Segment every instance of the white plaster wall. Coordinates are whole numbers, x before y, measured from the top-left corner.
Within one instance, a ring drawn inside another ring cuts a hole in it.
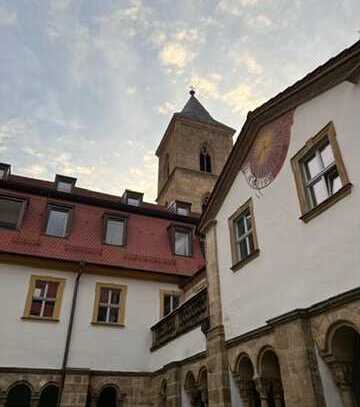
[[[15,265],[0,264],[0,274],[1,278],[0,291],[0,367],[26,367],[49,368],[60,368],[64,351],[66,332],[70,310],[75,274],[60,272]],[[23,315],[29,287],[31,274],[57,277],[66,279],[64,290],[63,303],[59,322],[38,321],[21,319]]]
[[[206,350],[206,340],[205,336],[202,332],[200,327],[199,327],[179,337],[175,340],[162,347],[151,354],[150,363],[150,370],[153,371],[159,369],[165,365],[173,361],[179,361],[194,355],[198,353]]]
[[[360,239],[360,197],[359,193],[360,175],[360,139],[359,135],[360,121],[360,86],[348,83],[344,83],[297,108],[295,113],[288,156],[280,173],[271,185],[264,190],[261,198],[256,197],[253,190],[248,186],[241,171],[237,176],[217,216],[218,254],[225,329],[227,339],[241,334],[265,324],[266,320],[299,307],[305,307],[360,285],[360,252],[358,243]],[[299,220],[300,210],[290,160],[304,145],[306,141],[324,127],[329,121],[333,121],[337,132],[337,138],[349,177],[354,186],[351,194],[317,217],[306,224]],[[235,273],[230,270],[231,264],[230,242],[228,226],[228,217],[251,196],[253,197],[254,209],[260,252],[260,256]]]
[[[74,328],[69,363],[70,367],[95,369],[100,370],[135,371],[149,371],[150,355],[150,350],[152,343],[152,336],[150,328],[159,320],[160,310],[160,289],[177,289],[176,285],[164,283],[112,277],[91,275],[85,275],[81,276],[76,316],[74,320]],[[96,282],[127,285],[127,298],[125,320],[125,327],[97,326],[91,324],[95,297]]]
[[[337,386],[334,382],[332,374],[329,367],[321,357],[319,353],[318,349],[316,349],[316,356],[318,363],[321,381],[323,387],[326,404],[327,407],[339,407],[344,406]]]

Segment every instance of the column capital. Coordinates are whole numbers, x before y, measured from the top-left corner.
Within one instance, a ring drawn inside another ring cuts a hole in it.
[[[267,378],[262,377],[258,377],[254,379],[254,380],[256,388],[259,394],[261,399],[267,400],[270,389],[271,384],[271,380]]]
[[[250,397],[250,393],[252,386],[252,381],[251,379],[243,378],[238,375],[237,375],[233,377],[238,387],[240,395],[243,400],[244,401],[248,401]]]

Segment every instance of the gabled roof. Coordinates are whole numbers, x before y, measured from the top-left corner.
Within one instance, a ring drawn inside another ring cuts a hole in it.
[[[201,218],[199,230],[203,231],[207,224],[215,217],[244,162],[252,143],[256,136],[258,129],[290,110],[310,100],[345,81],[348,81],[355,84],[359,84],[360,78],[360,40],[350,47],[346,49],[320,66],[300,80],[295,83],[248,114],[247,118],[241,130],[238,138],[222,171],[214,187],[207,207]]]

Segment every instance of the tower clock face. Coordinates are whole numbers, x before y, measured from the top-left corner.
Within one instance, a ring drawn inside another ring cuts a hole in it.
[[[280,171],[286,158],[289,146],[291,130],[291,126],[293,121],[293,111],[287,113],[274,121],[260,129],[249,152],[246,160],[242,168],[242,171],[250,187],[254,189],[262,189],[266,187],[273,181]]]

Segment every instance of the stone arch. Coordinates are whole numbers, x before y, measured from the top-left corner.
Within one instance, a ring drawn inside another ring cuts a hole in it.
[[[243,405],[247,407],[261,407],[261,402],[260,397],[256,389],[254,378],[255,371],[254,366],[248,354],[244,352],[239,354],[236,360],[233,375],[235,382],[236,382]]]
[[[209,151],[209,147],[207,143],[203,143],[200,147],[199,156],[199,165],[200,171],[210,173],[214,172],[213,171],[212,165],[213,167],[212,158],[213,154]]]
[[[351,322],[343,320],[334,323],[330,326],[326,335],[326,352],[323,356],[331,371],[335,382],[340,392],[345,407],[356,407],[360,405],[360,385],[358,380],[360,373],[360,336],[359,329]]]
[[[33,394],[33,387],[28,381],[22,380],[23,381],[18,381],[9,386],[6,393],[6,402],[5,407],[30,407],[31,403],[31,399]]]
[[[59,394],[59,386],[57,383],[53,382],[49,382],[42,387],[40,391],[39,407],[57,407]]]
[[[117,384],[111,383],[107,383],[102,386],[96,396],[96,406],[99,407],[119,407],[121,404],[122,399],[123,401],[124,396],[120,391],[120,390]]]
[[[159,392],[160,399],[161,405],[166,405],[168,392],[167,385],[167,380],[165,377],[161,382]]]
[[[282,407],[285,405],[283,388],[281,374],[280,363],[277,355],[274,349],[270,346],[265,346],[260,350],[257,361],[258,365],[259,378],[257,380],[257,384],[258,390],[262,399],[266,399],[269,407]]]
[[[199,384],[199,379],[203,378],[203,369],[200,369],[198,376],[198,380],[196,380],[194,375],[192,371],[188,372],[185,377],[184,387],[185,391],[188,395],[191,406],[199,407],[203,407],[207,405],[207,391],[206,387],[206,400],[204,400],[204,392],[201,388]]]

